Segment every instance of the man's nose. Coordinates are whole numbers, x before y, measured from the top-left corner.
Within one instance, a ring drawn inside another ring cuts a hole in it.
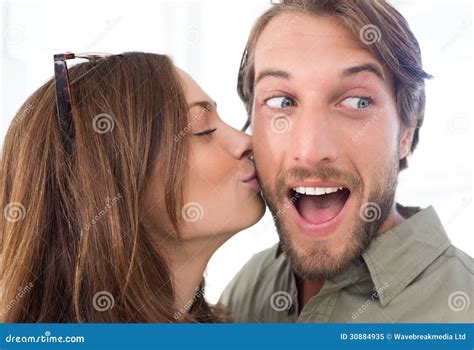
[[[320,163],[332,163],[337,159],[339,150],[338,147],[338,131],[334,122],[329,119],[331,117],[327,111],[307,108],[306,110],[300,110],[300,114],[294,117],[292,121],[292,139],[290,149],[292,160],[296,165],[309,167],[313,167]]]

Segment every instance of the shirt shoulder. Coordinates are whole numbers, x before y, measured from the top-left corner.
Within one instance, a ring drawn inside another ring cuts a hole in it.
[[[223,292],[219,301],[226,309],[229,313],[234,322],[257,323],[264,322],[268,322],[265,314],[265,304],[270,298],[276,282],[276,277],[286,263],[283,259],[277,257],[278,244],[272,247],[256,254],[248,261],[230,282]]]
[[[455,246],[450,245],[437,259],[410,283],[404,291],[390,304],[402,304],[409,305],[410,301],[416,300],[416,305],[402,313],[398,322],[434,322],[451,323],[474,322],[472,301],[474,301],[474,262],[473,258]]]

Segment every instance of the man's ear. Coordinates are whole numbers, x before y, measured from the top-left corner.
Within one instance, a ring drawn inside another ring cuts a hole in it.
[[[399,141],[399,158],[400,160],[404,158],[409,154],[413,140],[415,129],[414,127],[411,127],[407,128],[403,128],[403,129],[400,134]]]

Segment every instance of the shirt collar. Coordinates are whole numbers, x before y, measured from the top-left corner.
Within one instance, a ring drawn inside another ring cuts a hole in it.
[[[397,209],[406,219],[399,225],[387,231],[373,240],[362,256],[367,266],[376,291],[382,306],[387,305],[403,290],[444,251],[448,248],[451,243],[432,205],[424,210],[414,207],[403,207],[397,203]]]

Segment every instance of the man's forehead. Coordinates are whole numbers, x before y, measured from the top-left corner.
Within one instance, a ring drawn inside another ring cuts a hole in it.
[[[291,72],[304,71],[308,74],[333,71],[342,74],[345,69],[368,64],[378,68],[383,74],[383,67],[362,42],[350,34],[348,30],[338,23],[337,19],[326,16],[315,16],[292,11],[277,16],[270,21],[261,34],[257,42],[254,59],[256,78],[262,71],[273,69]]]
[[[272,53],[277,54],[289,53],[309,56],[321,50],[365,50],[364,45],[356,38],[333,17],[310,15],[295,11],[291,11],[277,15],[264,28],[257,41],[255,51],[255,59],[266,58]]]

